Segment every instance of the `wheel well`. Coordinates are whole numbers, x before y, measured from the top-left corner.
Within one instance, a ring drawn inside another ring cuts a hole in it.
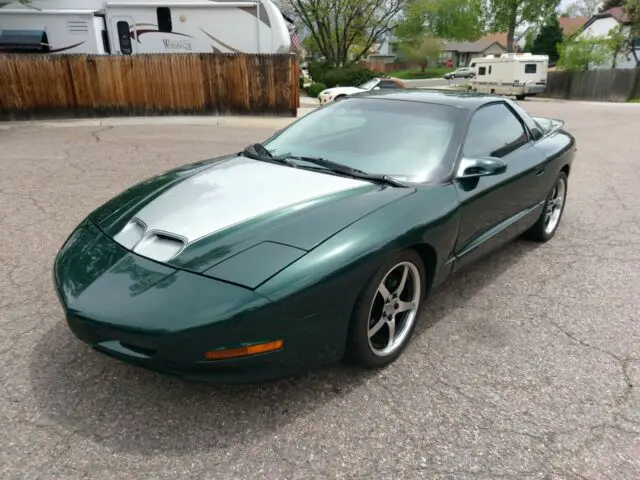
[[[567,164],[562,167],[561,172],[564,172],[567,176],[568,178],[570,171],[570,166]]]
[[[410,248],[417,252],[421,258],[427,275],[425,293],[425,297],[432,285],[435,273],[437,262],[437,255],[435,250],[430,244],[422,243],[411,246]]]

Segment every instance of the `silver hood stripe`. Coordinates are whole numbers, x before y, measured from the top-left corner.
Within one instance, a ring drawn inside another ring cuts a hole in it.
[[[165,261],[179,253],[184,245],[251,219],[300,203],[335,193],[367,185],[368,182],[258,161],[241,157],[236,157],[230,160],[222,162],[178,184],[142,208],[132,219],[137,225],[127,225],[114,239],[124,246],[159,261]],[[157,249],[144,252],[149,243],[140,241],[158,233],[178,239],[183,244],[168,258],[166,248],[163,254],[154,254]],[[140,225],[145,225],[144,237],[139,233],[137,238],[132,238],[135,230],[140,231]]]

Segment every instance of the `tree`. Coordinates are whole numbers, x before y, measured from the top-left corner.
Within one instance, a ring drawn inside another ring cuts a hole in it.
[[[537,38],[537,34],[536,30],[532,27],[527,30],[527,31],[525,35],[525,45],[523,51],[528,53],[532,53],[534,43],[536,38]]]
[[[563,31],[556,16],[552,16],[549,21],[542,26],[538,35],[536,36],[532,46],[531,53],[545,55],[549,55],[549,61],[554,63],[559,59],[558,46],[563,40]]]
[[[284,0],[304,25],[309,32],[315,46],[330,64],[336,66],[341,66],[351,61],[356,62],[370,50],[373,44],[381,40],[385,34],[393,29],[396,25],[398,16],[404,7],[406,0]],[[353,49],[357,44],[357,48],[354,53]]]
[[[601,4],[601,0],[577,0],[567,6],[564,13],[569,17],[582,16],[590,17],[597,13]]]
[[[444,39],[463,41],[474,41],[481,37],[484,32],[485,20],[485,11],[483,7],[483,0],[411,0],[403,12],[403,19],[396,30],[396,37],[401,38],[411,38],[425,34]]]
[[[633,57],[636,63],[636,67],[640,67],[640,60],[638,56],[636,48],[640,48],[640,0],[627,0],[623,8],[625,14],[627,18],[626,33],[620,27],[620,34],[622,39],[619,51],[628,57]]]
[[[439,38],[462,41],[474,41],[481,37],[484,33],[485,25],[485,12],[482,0],[420,0],[427,5],[426,20],[426,27],[428,31]]]
[[[440,40],[427,34],[422,34],[422,36],[416,36],[413,40],[401,43],[399,46],[401,57],[406,61],[410,63],[414,63],[419,65],[423,73],[430,62],[428,61],[438,57],[442,49],[442,44]]]
[[[556,15],[556,11],[560,0],[487,0],[489,5],[489,9],[492,13],[491,24],[492,31],[507,31],[507,51],[514,52],[514,35],[517,28],[525,23],[536,24],[543,23],[553,15]]]
[[[586,71],[593,66],[604,66],[612,57],[613,53],[610,40],[606,37],[582,36],[567,40],[559,46],[559,50],[560,58],[557,64],[566,71]]]

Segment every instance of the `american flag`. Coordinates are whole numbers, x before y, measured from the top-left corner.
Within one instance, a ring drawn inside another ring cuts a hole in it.
[[[295,31],[294,29],[290,30],[290,36],[292,44],[295,50],[298,51],[300,50],[300,41],[298,36]]]

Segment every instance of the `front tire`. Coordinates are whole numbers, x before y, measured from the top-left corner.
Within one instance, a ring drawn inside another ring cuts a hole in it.
[[[566,201],[568,178],[563,170],[558,176],[553,186],[546,199],[540,216],[536,223],[527,231],[525,232],[524,237],[537,242],[547,242],[554,236],[560,223],[564,209]]]
[[[413,250],[406,250],[386,261],[369,281],[358,298],[349,328],[347,343],[346,361],[367,368],[378,368],[389,364],[398,358],[407,345],[412,335],[425,297],[426,273],[421,257]]]

